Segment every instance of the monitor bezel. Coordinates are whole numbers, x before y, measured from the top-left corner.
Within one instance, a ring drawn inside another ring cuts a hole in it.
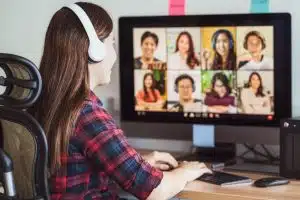
[[[146,122],[180,123],[199,124],[227,125],[274,126],[279,126],[281,119],[291,117],[292,111],[291,94],[292,90],[291,75],[291,15],[288,13],[265,13],[263,14],[225,14],[203,15],[167,16],[139,16],[123,17],[119,18],[119,56],[120,88],[120,101],[121,121]],[[269,25],[274,26],[274,81],[274,92],[275,96],[274,100],[275,110],[275,114],[273,120],[260,120],[255,116],[243,115],[245,116],[231,114],[229,118],[187,118],[179,113],[171,113],[149,112],[145,115],[138,115],[134,108],[134,82],[133,47],[133,28],[152,27],[181,27],[222,26],[264,26]],[[284,88],[290,88],[288,91]]]

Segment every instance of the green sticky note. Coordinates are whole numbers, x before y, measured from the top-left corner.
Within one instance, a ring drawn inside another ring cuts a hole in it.
[[[269,0],[251,0],[250,11],[250,12],[255,13],[264,13],[269,12]]]

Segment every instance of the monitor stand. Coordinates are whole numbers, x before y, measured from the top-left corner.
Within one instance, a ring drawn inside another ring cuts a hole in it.
[[[260,145],[264,148],[259,148],[265,150],[266,154],[261,153],[254,148],[258,145],[253,146],[249,148],[249,145],[245,144],[244,144],[248,150],[236,157],[236,160],[235,164],[226,166],[225,169],[230,170],[246,171],[251,172],[268,173],[276,175],[279,175],[279,167],[280,163],[279,158],[276,158],[272,155],[270,153],[267,148],[263,145]],[[250,159],[245,157],[245,153],[246,155],[247,153],[251,153],[255,155],[256,156],[260,156],[260,159],[251,158]],[[261,159],[262,157],[265,159]]]
[[[236,155],[236,143],[227,143],[215,142],[215,127],[211,125],[193,125],[193,148],[192,153],[178,157],[177,160],[183,160],[192,161],[197,160],[201,162],[218,163],[223,163],[225,166],[225,170],[243,171],[252,172],[257,172],[274,174],[279,175],[279,161],[274,160],[267,150],[265,150],[268,154],[265,160],[254,159],[250,159],[243,157],[250,152],[255,154],[256,151],[252,149],[254,147],[245,145],[248,150],[240,155]],[[264,150],[266,148],[262,145]]]
[[[197,160],[202,162],[217,163],[230,163],[230,162],[235,160],[236,151],[236,147],[234,143],[225,143],[215,142],[215,126],[209,125],[193,125],[193,148],[192,153],[178,157],[177,160],[183,160],[190,161]]]

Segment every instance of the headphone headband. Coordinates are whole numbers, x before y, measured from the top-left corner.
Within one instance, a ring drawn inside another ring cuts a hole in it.
[[[70,4],[72,5],[66,6],[74,12],[82,24],[88,37],[89,41],[89,45],[88,52],[90,60],[91,60],[94,62],[99,62],[104,59],[105,53],[105,48],[104,44],[98,37],[95,29],[90,19],[86,13],[79,5],[75,4]]]

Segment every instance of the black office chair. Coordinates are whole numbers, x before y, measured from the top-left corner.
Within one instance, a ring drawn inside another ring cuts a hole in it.
[[[47,173],[48,148],[45,134],[38,122],[26,111],[38,98],[40,94],[42,86],[41,77],[37,68],[33,63],[25,58],[19,56],[8,54],[0,54],[0,134],[2,139],[0,147],[0,181],[4,187],[4,194],[0,194],[0,199],[11,199],[15,200],[24,199],[41,199],[49,200]]]

